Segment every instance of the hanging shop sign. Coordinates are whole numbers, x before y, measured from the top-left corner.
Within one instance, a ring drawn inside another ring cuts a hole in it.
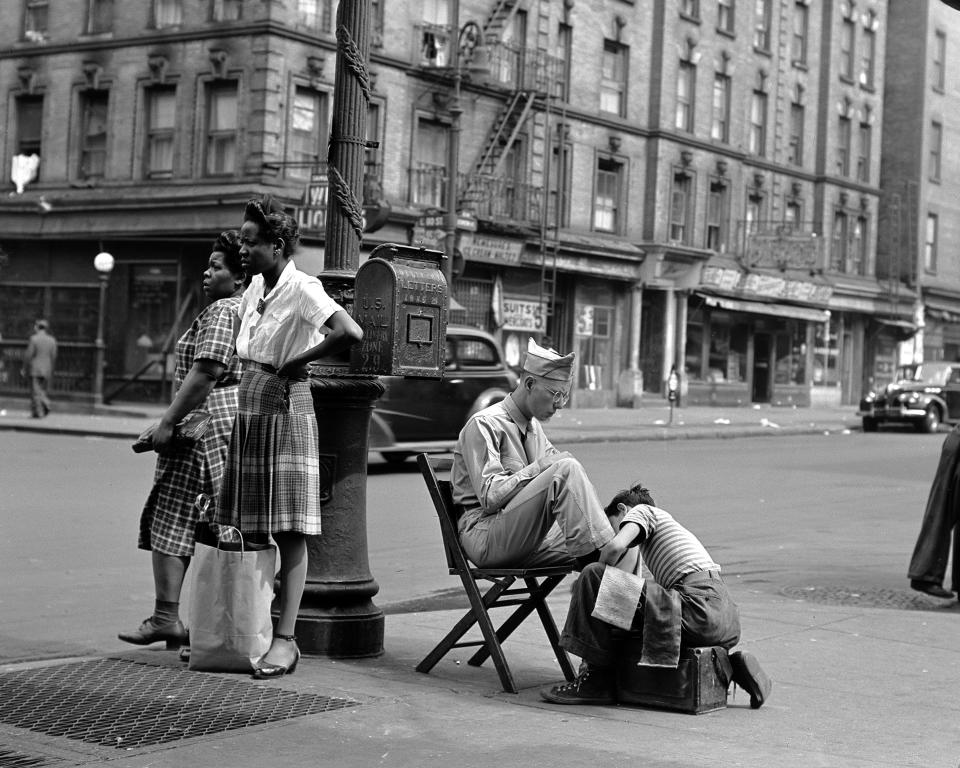
[[[755,272],[747,273],[726,267],[706,265],[703,269],[700,283],[702,287],[740,293],[744,298],[757,297],[783,299],[822,304],[827,304],[833,293],[832,285]]]
[[[304,191],[301,204],[295,208],[295,215],[302,234],[317,237],[325,235],[326,215],[328,207],[329,189],[328,178],[324,175],[315,175],[311,179]]]
[[[545,320],[546,314],[545,305],[538,301],[525,298],[513,297],[505,294],[501,300],[502,326],[505,330],[536,332],[540,333],[545,331]]]

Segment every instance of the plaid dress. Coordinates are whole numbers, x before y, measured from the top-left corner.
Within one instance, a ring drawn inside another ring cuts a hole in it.
[[[240,387],[238,413],[233,428],[230,453],[216,518],[218,523],[235,525],[245,533],[290,531],[310,535],[321,533],[318,440],[318,427],[308,381],[297,381],[278,376],[271,366],[244,360]]]
[[[153,487],[142,511],[138,547],[176,556],[191,556],[194,551],[195,526],[198,516],[194,501],[199,493],[209,494],[215,509],[225,465],[230,435],[237,409],[237,395],[240,376],[240,362],[235,353],[233,339],[233,324],[240,298],[233,297],[215,301],[200,313],[191,326],[177,342],[175,379],[177,387],[181,386],[195,359],[209,359],[225,365],[226,371],[198,410],[205,409],[212,415],[211,421],[202,439],[195,446],[181,448],[166,456],[158,456]]]

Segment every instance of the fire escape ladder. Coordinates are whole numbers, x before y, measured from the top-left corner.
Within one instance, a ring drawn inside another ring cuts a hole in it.
[[[506,141],[499,149],[499,154],[492,174],[497,177],[503,173],[503,167],[510,149],[513,145],[532,110],[536,94],[519,92],[515,94],[520,98],[513,103],[523,102],[518,115],[516,108],[512,113],[516,116],[510,121],[511,127],[510,134]]]
[[[483,26],[484,37],[488,39],[501,40],[503,31],[508,28],[514,17],[519,9],[521,4],[520,0],[497,0],[490,14],[486,20]]]
[[[492,127],[479,159],[475,166],[475,173],[480,175],[487,174],[492,175],[497,167],[501,154],[505,153],[516,134],[516,126],[519,125],[518,119],[521,113],[525,114],[522,103],[525,95],[522,91],[518,91],[511,95],[510,100],[501,111]]]

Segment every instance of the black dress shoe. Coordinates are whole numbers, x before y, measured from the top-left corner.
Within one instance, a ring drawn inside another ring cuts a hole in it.
[[[760,708],[769,696],[772,688],[772,682],[760,666],[755,656],[747,652],[734,652],[728,655],[732,668],[732,680],[750,695],[750,707],[756,709]]]
[[[126,642],[138,645],[148,645],[155,642],[165,641],[167,649],[175,649],[189,642],[187,631],[180,620],[166,624],[157,624],[152,616],[147,619],[134,632],[123,632],[118,634],[118,638]]]
[[[294,658],[288,665],[279,665],[261,660],[254,670],[253,675],[254,679],[265,679],[277,677],[281,677],[284,675],[292,675],[295,671],[300,659],[300,652],[294,635],[274,635],[274,639],[284,640],[293,644],[294,652]]]
[[[938,584],[931,582],[913,579],[910,583],[912,589],[919,591],[937,598],[953,599],[954,594]]]

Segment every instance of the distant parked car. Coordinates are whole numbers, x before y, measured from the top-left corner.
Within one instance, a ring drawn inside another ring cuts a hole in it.
[[[518,380],[517,375],[506,365],[501,348],[493,336],[477,329],[463,326],[447,326],[444,373],[442,379],[425,379],[390,376],[380,377],[387,391],[376,403],[372,416],[369,435],[369,450],[380,453],[388,462],[399,463],[419,452],[446,452],[452,449],[463,425],[472,414],[502,399],[514,389]]]
[[[898,367],[893,381],[880,392],[870,392],[861,400],[859,413],[864,432],[874,432],[882,423],[912,423],[917,431],[936,432],[941,423],[954,423],[960,421],[960,362],[938,361],[912,364]]]

